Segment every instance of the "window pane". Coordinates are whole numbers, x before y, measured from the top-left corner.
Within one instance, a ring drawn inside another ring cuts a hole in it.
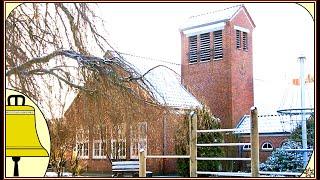
[[[106,155],[105,150],[106,152],[105,147],[106,149],[106,143],[104,142],[105,143],[101,143],[101,154],[99,155],[104,156]]]
[[[115,140],[111,140],[111,158],[114,159],[116,158],[116,141]]]
[[[89,150],[88,147],[88,143],[84,143],[83,149],[84,147],[84,152],[83,156],[88,156],[89,152],[88,154]]]
[[[262,146],[262,149],[273,149],[273,147],[271,143],[267,142],[266,144],[265,142]]]
[[[139,135],[138,130],[139,130],[138,127],[140,125],[134,125],[129,129],[131,129],[130,134],[131,139],[130,150],[130,159],[137,159],[138,157],[138,144],[139,138],[138,133]]]
[[[94,143],[94,151],[93,149],[94,154],[92,155],[96,156],[99,156],[99,143]]]

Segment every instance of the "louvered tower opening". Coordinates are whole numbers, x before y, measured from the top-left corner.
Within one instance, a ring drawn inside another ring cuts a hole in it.
[[[214,59],[218,59],[223,57],[223,53],[222,38],[222,30],[218,30],[220,31],[215,31],[214,34],[214,38],[213,43],[214,47],[213,51],[214,49]]]
[[[246,32],[243,32],[243,50],[248,50],[248,37]]]
[[[237,30],[236,31],[236,48],[240,49],[241,47],[241,31]]]
[[[210,33],[204,33],[206,34],[201,34],[200,37],[200,61],[205,61],[210,60]]]
[[[189,62],[192,63],[197,62],[197,36],[190,36],[189,39]]]

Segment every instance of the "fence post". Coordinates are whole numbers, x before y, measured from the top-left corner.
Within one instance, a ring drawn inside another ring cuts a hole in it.
[[[146,157],[144,149],[141,149],[139,153],[139,177],[146,177]]]
[[[252,107],[251,110],[251,133],[250,137],[251,143],[251,176],[254,177],[259,177],[259,140],[258,121],[258,116],[257,109],[256,107]]]
[[[197,115],[193,110],[190,114],[189,119],[189,131],[190,141],[189,145],[190,149],[189,148],[190,152],[190,177],[197,177],[197,173],[196,175],[197,169],[197,159],[196,161],[197,153],[197,146],[196,148],[197,140],[197,131],[196,133],[197,127]]]

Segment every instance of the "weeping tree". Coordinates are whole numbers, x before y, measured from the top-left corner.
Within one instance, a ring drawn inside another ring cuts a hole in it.
[[[189,155],[189,134],[188,129],[189,125],[189,121],[188,114],[191,112],[186,112],[185,118],[183,122],[178,129],[176,135],[176,139],[175,150],[177,154],[182,155]],[[203,129],[205,130],[210,129],[220,129],[221,125],[219,119],[213,116],[206,106],[201,109],[195,110],[197,117],[197,129]],[[225,153],[221,147],[197,147],[197,157],[222,157]],[[213,133],[204,133],[198,134],[197,139],[197,143],[201,144],[208,143],[222,143],[224,138],[222,134],[218,132]],[[221,161],[198,161],[197,166],[198,171],[219,171],[221,168]],[[185,177],[189,177],[189,159],[178,159],[177,162],[178,174]]]
[[[64,113],[68,108],[73,98],[77,96],[90,96],[92,100],[96,98],[108,100],[104,103],[112,102],[109,117],[115,121],[119,122],[132,119],[141,109],[135,108],[142,104],[158,105],[151,90],[152,85],[143,77],[147,74],[140,74],[114,49],[105,35],[109,33],[105,29],[103,20],[95,13],[98,6],[94,4],[80,3],[23,3],[13,10],[5,21],[5,67],[6,87],[15,89],[31,97],[45,113],[45,118],[54,121],[61,119],[59,123],[51,123],[52,126],[57,126],[60,122],[61,128],[65,123]],[[74,130],[65,134],[56,132],[51,138],[54,146],[60,146],[52,149],[52,154],[58,154],[51,158],[52,163],[64,161],[67,157],[66,152],[72,148],[66,145],[68,141],[60,141],[62,136],[75,137],[76,132],[79,122],[75,122],[67,125]],[[99,104],[90,104],[97,107],[96,117],[85,126],[89,128],[98,124],[102,132],[105,121],[103,117],[103,111],[99,111]],[[128,97],[131,104],[127,107]],[[106,137],[101,132],[101,139]],[[58,172],[62,168],[56,168]],[[101,82],[105,85],[100,86]]]

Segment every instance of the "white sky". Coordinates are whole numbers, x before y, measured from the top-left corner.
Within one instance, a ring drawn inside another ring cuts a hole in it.
[[[263,112],[269,113],[273,112],[285,101],[283,97],[284,91],[287,91],[287,83],[290,83],[293,77],[299,78],[297,57],[302,54],[306,55],[307,60],[306,64],[308,72],[314,73],[314,24],[313,20],[307,11],[300,6],[294,3],[244,3],[244,4],[256,25],[253,35],[253,55],[255,86],[255,105]],[[120,51],[137,55],[151,57],[178,63],[180,63],[181,47],[179,28],[186,20],[188,17],[232,6],[237,4],[231,3],[104,3],[98,5],[100,13],[106,22],[106,28],[108,32],[108,36],[115,48]]]

